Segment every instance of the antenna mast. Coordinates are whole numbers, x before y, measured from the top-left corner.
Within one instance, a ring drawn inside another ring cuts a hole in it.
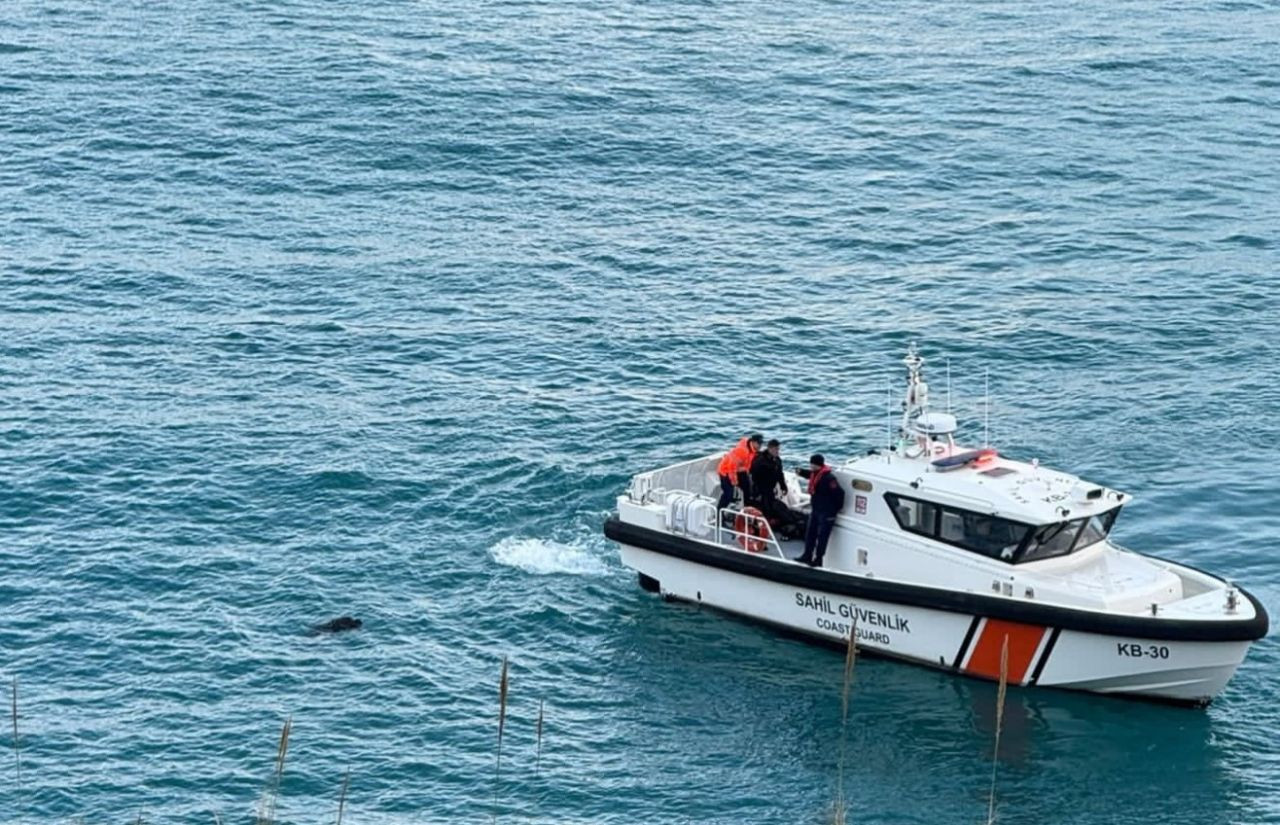
[[[892,425],[893,412],[892,387],[892,380],[891,376],[887,376],[886,381],[886,427],[887,449],[891,452],[893,448]]]
[[[990,406],[989,383],[989,368],[984,367],[984,447],[990,447],[989,432],[989,418]]]

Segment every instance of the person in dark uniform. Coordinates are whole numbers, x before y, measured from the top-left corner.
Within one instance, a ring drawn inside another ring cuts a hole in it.
[[[808,476],[808,487],[812,510],[806,532],[804,554],[797,560],[812,567],[821,567],[831,533],[837,516],[844,504],[844,491],[821,454],[814,454],[810,460],[810,468],[801,474]]]
[[[803,534],[803,516],[793,511],[779,498],[778,489],[784,497],[788,493],[780,453],[780,441],[771,438],[764,450],[758,453],[753,460],[750,470],[751,483],[756,505],[770,521],[776,523],[780,536],[798,538]]]

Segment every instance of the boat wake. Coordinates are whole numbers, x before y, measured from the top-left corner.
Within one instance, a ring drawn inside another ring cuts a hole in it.
[[[516,537],[507,537],[490,548],[490,554],[497,563],[539,575],[560,574],[594,576],[606,575],[609,571],[603,560],[583,547],[547,540]]]

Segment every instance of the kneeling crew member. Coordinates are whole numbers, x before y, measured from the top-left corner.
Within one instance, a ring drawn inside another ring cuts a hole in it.
[[[763,436],[757,433],[743,439],[722,458],[718,467],[718,472],[722,490],[717,509],[724,509],[732,502],[735,488],[742,488],[744,504],[751,498],[751,483],[749,471],[753,460],[763,444]]]
[[[783,497],[788,493],[780,453],[780,441],[771,438],[765,450],[758,453],[753,460],[750,472],[752,487],[757,504],[767,518],[776,521],[783,535],[791,534],[798,539],[802,533],[803,517],[794,512],[780,499],[777,491],[780,487]]]
[[[808,490],[811,500],[812,510],[805,538],[805,550],[799,561],[813,567],[821,567],[828,543],[836,518],[844,503],[844,492],[837,479],[832,473],[821,454],[814,454],[810,460]]]

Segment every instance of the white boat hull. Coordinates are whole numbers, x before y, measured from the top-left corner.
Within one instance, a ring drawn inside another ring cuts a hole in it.
[[[1203,641],[1129,637],[990,618],[960,612],[845,596],[815,588],[732,571],[620,542],[622,563],[655,581],[664,595],[705,605],[832,642],[844,643],[852,629],[861,650],[986,679],[999,678],[1001,649],[1008,639],[1007,679],[1011,684],[1047,686],[1199,705],[1206,704],[1223,689],[1245,657],[1251,641]]]

